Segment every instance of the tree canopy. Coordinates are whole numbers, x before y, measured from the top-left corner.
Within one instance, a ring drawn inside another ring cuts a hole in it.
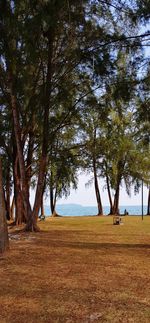
[[[77,169],[87,170],[93,173],[98,206],[98,215],[103,213],[98,181],[101,177],[105,179],[110,202],[110,213],[117,214],[119,207],[119,194],[120,186],[124,183],[129,194],[131,185],[139,187],[141,178],[148,186],[149,182],[149,151],[150,132],[149,93],[149,51],[148,51],[150,31],[148,26],[150,15],[149,1],[135,0],[131,1],[115,0],[105,1],[101,0],[97,1],[88,0],[76,1],[69,0],[29,1],[0,1],[0,31],[1,35],[0,46],[0,126],[1,130],[0,141],[0,149],[3,162],[3,169],[5,188],[5,196],[8,218],[11,218],[10,193],[13,192],[15,203],[15,224],[25,222],[27,231],[38,231],[37,220],[44,192],[49,191],[50,195],[52,214],[55,208],[57,197],[69,194],[71,185],[77,189]],[[35,187],[35,200],[32,208],[30,201],[30,188]],[[111,190],[114,194],[113,201]]]

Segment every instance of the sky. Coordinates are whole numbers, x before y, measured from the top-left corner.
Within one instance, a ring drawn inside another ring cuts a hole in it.
[[[89,187],[85,187],[85,185],[91,177],[84,175],[80,175],[79,177],[78,188],[75,192],[75,190],[71,190],[70,196],[67,199],[63,198],[58,200],[57,204],[68,204],[72,203],[79,204],[83,206],[96,206],[96,200],[95,196],[94,185],[93,185]],[[125,188],[121,188],[120,197],[120,206],[139,205],[141,205],[141,188],[139,194],[135,195],[133,189],[132,192],[131,197],[128,196],[125,190]],[[101,189],[101,195],[103,206],[105,206],[109,205],[108,197],[107,195],[107,191]],[[147,205],[148,195],[148,190],[145,186],[144,189],[144,195],[143,193],[144,201],[144,205]],[[44,204],[49,205],[49,197],[45,200]],[[102,184],[101,187],[105,184],[101,181]]]

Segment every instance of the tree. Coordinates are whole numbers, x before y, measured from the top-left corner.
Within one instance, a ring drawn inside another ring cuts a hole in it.
[[[19,175],[21,182],[21,195],[23,202],[23,209],[26,221],[26,229],[30,231],[38,230],[36,223],[43,193],[44,181],[48,157],[48,145],[50,122],[50,109],[53,115],[52,103],[53,99],[57,94],[58,90],[56,90],[54,85],[58,75],[52,65],[57,67],[60,76],[62,61],[62,57],[57,61],[61,49],[68,51],[68,44],[64,46],[63,42],[65,34],[66,23],[64,19],[63,34],[60,25],[60,20],[64,16],[66,20],[66,13],[62,5],[58,2],[39,4],[35,9],[24,2],[20,7],[17,2],[2,2],[2,48],[1,52],[2,64],[2,69],[5,76],[5,85],[9,90],[9,109],[13,118],[13,128],[17,151],[17,161],[19,168]],[[25,149],[29,142],[23,137],[27,137],[29,133],[29,125],[34,108],[28,98],[29,94],[31,99],[36,92],[35,97],[39,99],[38,108],[36,112],[35,121],[41,123],[40,132],[40,145],[39,147],[40,155],[38,159],[38,174],[35,201],[32,211],[29,198],[29,181],[26,162]],[[34,72],[39,69],[38,80],[38,90],[35,86],[35,80],[38,75]],[[27,33],[31,27],[36,29],[36,38],[34,33]],[[8,27],[8,21],[12,23]],[[56,58],[56,64],[53,63]],[[55,32],[57,26],[57,34]],[[66,112],[70,117],[70,113]],[[26,135],[22,132],[22,128]],[[71,56],[69,51],[68,56]],[[30,76],[32,73],[32,79]],[[28,100],[30,104],[27,104]]]
[[[55,141],[50,148],[49,153],[49,157],[47,177],[46,181],[47,187],[47,191],[49,188],[50,198],[50,206],[51,212],[53,216],[57,216],[56,207],[57,200],[63,196],[67,197],[70,193],[71,186],[75,190],[77,187],[77,173],[79,166],[78,159],[78,144],[75,143],[76,135],[77,130],[73,123],[73,118],[72,120],[72,125],[66,126],[65,129],[60,129],[57,133],[55,137]]]
[[[100,114],[96,110],[97,104],[96,97],[91,94],[87,96],[86,103],[86,108],[84,109],[84,113],[82,113],[80,124],[80,138],[83,148],[81,148],[82,154],[80,158],[81,169],[85,172],[92,173],[92,177],[85,186],[90,186],[94,182],[94,186],[97,204],[97,208],[98,212],[97,215],[103,215],[103,209],[100,192],[99,181],[101,174],[100,170],[101,158],[102,149],[100,140],[101,132],[101,121]]]
[[[8,234],[6,218],[6,214],[5,203],[3,187],[2,178],[2,163],[0,158],[0,253],[2,253],[7,250],[8,250],[9,246]]]
[[[13,169],[15,201],[16,205],[16,222],[20,223],[24,219],[26,223],[26,230],[33,231],[38,230],[37,219],[44,191],[45,179],[48,169],[48,160],[52,163],[51,174],[59,168],[49,157],[49,146],[55,149],[55,145],[58,131],[63,129],[72,124],[72,119],[86,108],[88,94],[93,92],[96,97],[98,88],[102,96],[104,80],[116,74],[115,64],[118,51],[123,51],[139,47],[146,36],[136,34],[137,21],[135,17],[137,8],[121,0],[117,6],[115,0],[107,1],[94,1],[84,0],[80,1],[62,0],[29,2],[25,1],[8,1],[1,1],[0,8],[0,26],[1,30],[0,53],[0,89],[0,103],[5,115],[9,115],[9,128],[5,132],[3,147],[14,147],[9,157],[10,165]],[[33,210],[30,203],[30,190],[33,174],[36,185],[36,191]],[[98,194],[97,175],[97,160],[92,154],[96,190]],[[119,91],[123,96],[127,87],[118,87]],[[97,193],[98,201],[100,206],[100,197]],[[9,193],[6,198],[9,202]],[[135,5],[139,1],[133,1]],[[126,22],[127,28],[123,27]],[[8,146],[7,139],[10,138]],[[64,161],[62,164],[65,170]]]

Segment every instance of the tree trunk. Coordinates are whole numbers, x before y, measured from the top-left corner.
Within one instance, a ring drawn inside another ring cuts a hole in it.
[[[50,204],[51,214],[53,214],[55,208],[54,205],[53,191],[53,189],[50,185]]]
[[[32,130],[30,130],[29,133],[28,151],[27,158],[26,173],[27,181],[28,185],[28,189],[30,189],[30,185],[32,174],[32,165],[31,167],[32,163],[33,152],[34,144],[34,135]]]
[[[114,201],[112,209],[112,213],[113,215],[118,214],[119,214],[119,198],[120,188],[120,184],[118,184],[116,190],[114,198]]]
[[[29,189],[27,180],[26,175],[25,163],[23,153],[23,149],[21,139],[21,130],[19,122],[19,116],[17,104],[16,93],[15,95],[14,77],[12,72],[10,68],[9,71],[9,81],[10,87],[11,103],[12,113],[13,119],[14,131],[16,143],[18,160],[19,162],[19,168],[21,180],[21,195],[23,199],[23,205],[24,213],[26,221],[29,221],[30,225],[32,221],[32,218],[31,213],[32,215],[31,207],[29,199]],[[33,225],[31,225],[32,230],[33,232],[34,230],[34,226],[36,231],[37,229],[35,225],[35,221],[33,221]]]
[[[111,194],[110,187],[109,178],[107,174],[106,175],[106,182],[108,195],[109,199],[110,207],[110,213],[108,214],[112,214],[113,208],[113,204]]]
[[[13,221],[15,218],[14,212],[15,208],[15,198],[13,195],[13,197],[10,209],[10,219]]]
[[[0,162],[0,253],[2,253],[8,249],[9,247],[8,230],[7,228],[6,215],[5,203],[3,191],[2,174],[2,168],[1,159]]]
[[[7,220],[10,220],[11,216],[10,207],[10,169],[9,166],[7,170],[6,183],[6,214]]]
[[[17,151],[14,146],[13,157],[13,171],[14,187],[14,191],[15,209],[15,224],[18,225],[19,225],[26,221],[25,220],[24,212],[23,201],[21,191],[21,181],[20,177],[19,166],[17,154]]]
[[[112,214],[117,214],[121,213],[119,211],[119,204],[120,190],[120,186],[123,172],[125,163],[125,160],[119,160],[117,166],[118,173],[117,174],[116,185],[116,189],[115,193],[113,206],[112,210]]]
[[[45,213],[44,210],[44,203],[43,198],[44,200],[44,195],[43,193],[41,200],[41,214],[42,218],[45,214],[43,213]]]
[[[96,127],[94,130],[94,136],[93,145],[94,149],[93,158],[93,166],[94,180],[94,184],[96,196],[97,203],[98,213],[97,215],[100,216],[98,215],[103,215],[103,209],[101,199],[99,187],[98,182],[97,176],[96,161],[95,155],[96,141]]]
[[[100,193],[99,188],[96,169],[96,164],[95,160],[93,160],[93,164],[94,176],[94,184],[96,196],[97,201],[98,215],[103,215],[103,208],[102,206]]]
[[[56,207],[56,199],[57,193],[56,191],[54,195],[53,189],[54,188],[50,187],[50,206],[52,217],[55,217],[59,216],[56,211],[55,209]]]
[[[147,211],[147,215],[150,215],[150,187],[149,189],[148,196],[148,200]]]
[[[59,216],[57,213],[55,209],[56,209],[57,192],[57,183],[54,185],[56,185],[56,189],[54,192],[53,183],[53,174],[51,170],[50,181],[50,205],[51,213],[52,217],[55,217]]]

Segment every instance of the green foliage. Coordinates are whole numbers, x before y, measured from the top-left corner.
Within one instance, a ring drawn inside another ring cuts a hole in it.
[[[149,19],[149,1],[104,1],[67,1],[63,0],[39,1],[13,1],[1,1],[0,8],[0,29],[1,33],[0,48],[0,106],[1,110],[0,119],[0,148],[12,167],[12,139],[14,135],[12,121],[10,95],[10,71],[13,78],[13,89],[16,96],[25,166],[27,166],[30,136],[31,131],[34,139],[32,150],[32,175],[35,184],[39,172],[45,124],[48,123],[46,135],[48,139],[47,160],[47,182],[57,193],[58,197],[69,194],[71,187],[77,188],[77,172],[79,167],[91,173],[93,157],[96,163],[98,177],[109,177],[111,187],[114,191],[117,185],[125,182],[128,194],[132,184],[138,187],[141,176],[147,184],[149,176],[148,166],[149,152],[149,90],[150,82],[148,65],[145,59],[143,48],[144,43],[142,38],[137,37],[141,24]],[[51,68],[49,76],[46,74],[50,63],[48,53],[50,43]],[[45,107],[47,103],[49,111],[46,121],[44,117]]]

